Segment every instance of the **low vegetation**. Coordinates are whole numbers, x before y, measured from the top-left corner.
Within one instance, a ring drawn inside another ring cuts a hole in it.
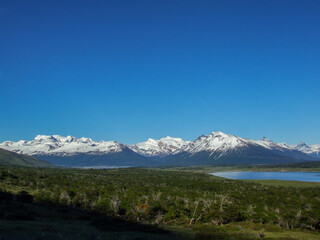
[[[73,209],[78,209],[94,216],[101,216],[132,223],[161,226],[172,232],[179,238],[179,232],[182,227],[184,234],[191,230],[191,234],[181,239],[193,238],[198,239],[255,239],[259,238],[272,239],[315,239],[320,238],[320,187],[307,187],[301,188],[291,187],[262,185],[258,183],[223,179],[206,174],[183,171],[144,169],[83,170],[75,169],[39,169],[15,167],[0,167],[0,187],[3,193],[10,193],[15,194],[15,201],[22,201],[26,204],[42,204]],[[108,227],[110,220],[94,218],[90,217],[90,224],[100,231],[110,231]],[[4,206],[2,207],[0,218],[9,218]],[[30,218],[23,221],[35,221]],[[32,218],[32,213],[26,215]],[[38,219],[36,214],[33,219]],[[144,239],[156,239],[148,237]]]

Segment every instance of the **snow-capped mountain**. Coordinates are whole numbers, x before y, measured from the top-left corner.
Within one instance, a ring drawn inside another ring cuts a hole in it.
[[[299,151],[300,151],[314,157],[320,158],[320,144],[310,145],[312,146],[310,146],[303,142],[302,142],[292,148]]]
[[[281,144],[276,143],[264,137],[262,140],[252,140],[246,139],[233,135],[226,134],[222,132],[213,132],[208,135],[203,135],[194,141],[185,146],[180,149],[180,152],[188,152],[193,154],[197,152],[206,151],[211,153],[211,154],[215,153],[219,153],[221,156],[228,151],[233,150],[251,145],[261,146],[261,147],[272,150],[286,151],[291,149],[289,146],[283,143]]]
[[[139,166],[148,164],[145,157],[136,153],[123,144],[113,141],[104,141],[96,142],[89,138],[77,138],[70,136],[65,137],[57,135],[39,135],[30,141],[25,141],[23,140],[16,142],[7,141],[0,144],[0,148],[19,153],[36,156],[42,160],[46,160],[56,165],[71,166],[102,166],[100,165],[109,166]]]
[[[46,160],[54,164],[69,166],[97,166],[102,165],[133,166],[160,165],[182,165],[249,164],[269,164],[290,162],[307,161],[315,160],[315,157],[319,157],[320,145],[315,145],[309,146],[303,143],[296,146],[290,146],[285,143],[276,143],[264,137],[262,140],[251,140],[228,134],[221,132],[213,132],[208,135],[203,135],[193,141],[186,141],[180,138],[167,137],[156,140],[152,139],[129,146],[115,141],[94,141],[89,138],[77,138],[70,136],[65,137],[57,135],[39,135],[30,141],[21,140],[17,142],[6,141],[0,144],[0,148],[19,153],[36,156],[42,160]]]
[[[209,135],[203,135],[198,138],[194,141],[182,147],[179,151],[180,152],[187,152],[193,154],[204,151],[209,152],[212,154],[215,152],[218,152],[222,154],[227,151],[233,149],[240,147],[245,146],[246,142],[245,140],[239,137],[237,137],[233,135],[229,135],[222,132],[213,132]]]
[[[98,154],[102,154],[119,152],[123,150],[126,146],[122,144],[115,141],[104,141],[96,142],[89,138],[83,138],[78,139],[74,137],[70,136],[65,137],[57,135],[37,135],[33,140],[29,141],[21,140],[17,142],[6,141],[0,144],[0,148],[19,153],[23,154],[32,155],[56,155],[67,156],[81,153]]]
[[[182,147],[179,151],[167,158],[166,165],[173,163],[179,165],[196,165],[227,164],[268,164],[303,161],[311,161],[315,159],[299,151],[293,149],[285,143],[278,144],[266,138],[259,140],[254,140],[246,139],[233,135],[226,134],[222,132],[213,132],[210,134],[201,136],[194,141]]]
[[[147,141],[138,143],[130,146],[128,147],[137,153],[138,153],[144,156],[152,157],[156,156],[163,157],[171,154],[179,150],[186,145],[190,143],[190,141],[186,141],[180,138],[175,138],[167,136],[167,137],[157,140],[149,138]]]

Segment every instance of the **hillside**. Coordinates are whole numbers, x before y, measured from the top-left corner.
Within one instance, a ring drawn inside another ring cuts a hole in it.
[[[0,165],[6,165],[6,166],[10,165],[17,166],[36,167],[52,167],[52,166],[49,162],[42,160],[39,159],[35,157],[21,154],[16,153],[2,149],[0,149]]]

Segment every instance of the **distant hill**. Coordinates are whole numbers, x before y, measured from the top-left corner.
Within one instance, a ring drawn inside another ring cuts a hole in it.
[[[18,166],[37,167],[52,167],[53,165],[46,161],[38,159],[38,158],[31,156],[20,154],[9,151],[2,149],[0,149],[0,165],[7,165]]]

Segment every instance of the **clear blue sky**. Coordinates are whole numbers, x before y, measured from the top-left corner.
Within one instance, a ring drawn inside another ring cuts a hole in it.
[[[0,141],[10,140],[31,139],[38,134],[54,134],[92,137],[96,140],[115,140],[129,144],[145,140],[149,137],[158,138],[168,135],[192,140],[202,134],[207,134],[213,131],[222,131],[248,138],[259,139],[264,136],[279,142],[297,143],[303,141],[312,144],[320,142],[320,1],[299,0],[207,1],[165,0],[131,1],[31,1],[1,0],[0,8]]]

